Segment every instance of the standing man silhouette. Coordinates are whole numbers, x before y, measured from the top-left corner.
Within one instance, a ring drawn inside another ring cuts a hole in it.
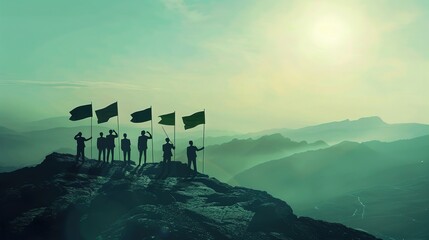
[[[87,139],[83,137],[81,131],[74,136],[74,138],[77,143],[77,148],[76,161],[78,161],[80,156],[82,157],[82,161],[85,161],[84,148],[85,150],[85,141],[91,140],[93,138],[91,137]]]
[[[175,149],[175,147],[174,145],[170,143],[170,139],[168,138],[165,139],[166,143],[164,144],[163,145],[163,159],[164,163],[168,163],[172,161],[171,160],[172,155],[173,155],[171,150],[174,149]]]
[[[127,163],[126,158],[128,155],[128,164],[130,164],[130,156],[131,146],[130,139],[127,139],[127,134],[125,133],[123,134],[124,138],[121,141],[121,148],[123,152],[124,157],[124,161],[125,165]]]
[[[144,164],[146,164],[147,143],[148,139],[152,139],[152,136],[150,132],[147,132],[149,136],[146,136],[145,133],[147,133],[143,130],[142,132],[141,130],[141,136],[139,136],[138,141],[139,159],[139,167],[141,164],[142,153],[144,156]]]
[[[176,149],[174,145],[170,143],[170,139],[168,138],[165,139],[166,143],[162,145],[163,155],[163,161],[164,165],[163,170],[162,172],[168,174],[170,170],[170,166],[172,154],[172,149]]]
[[[103,137],[103,133],[101,131],[100,133],[100,137],[97,138],[97,148],[99,152],[98,157],[98,161],[102,160],[101,159],[101,155],[103,155],[103,162],[107,161],[106,160],[106,138]]]
[[[109,160],[109,156],[111,153],[111,163],[113,163],[114,156],[115,140],[118,136],[118,135],[115,130],[109,130],[109,135],[106,136],[106,140],[107,156],[107,163]],[[113,134],[114,132],[114,136]]]
[[[191,169],[191,163],[193,163],[194,169],[194,175],[198,174],[197,173],[196,160],[197,156],[196,152],[204,149],[204,145],[202,148],[198,148],[195,146],[193,146],[193,141],[189,141],[189,147],[188,145],[187,150],[188,166],[190,171]]]

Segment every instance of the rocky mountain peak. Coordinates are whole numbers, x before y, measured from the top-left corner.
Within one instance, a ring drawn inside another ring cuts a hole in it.
[[[164,175],[160,174],[164,166],[156,163],[137,168],[118,162],[106,164],[93,160],[88,160],[83,163],[76,163],[72,155],[52,153],[40,164],[34,167],[21,169],[14,172],[0,174],[0,210],[2,214],[0,221],[0,233],[3,239],[227,239],[324,239],[371,240],[376,238],[366,233],[340,225],[296,216],[289,205],[265,192],[239,187],[233,187],[202,174],[192,177],[188,177],[189,172],[187,166],[179,162],[172,162],[169,174]]]

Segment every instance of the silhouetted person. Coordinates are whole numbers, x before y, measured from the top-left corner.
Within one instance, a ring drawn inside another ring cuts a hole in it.
[[[170,143],[170,139],[168,138],[165,139],[166,143],[162,145],[163,155],[163,161],[164,167],[163,165],[162,176],[165,172],[165,174],[168,175],[170,168],[171,158],[173,154],[172,153],[172,149],[176,149],[174,145]]]
[[[103,160],[105,163],[106,157],[106,138],[104,137],[102,132],[100,132],[100,137],[97,138],[97,148],[99,152],[98,157],[99,162],[101,159],[101,155],[103,155]]]
[[[188,166],[190,170],[191,168],[191,163],[193,163],[194,169],[194,174],[197,174],[196,160],[197,156],[196,152],[204,149],[204,147],[200,148],[195,147],[197,146],[193,146],[193,141],[189,141],[189,147],[188,145],[187,150]]]
[[[126,163],[126,158],[128,155],[128,164],[130,164],[130,158],[131,144],[129,139],[127,139],[127,134],[125,133],[123,134],[124,138],[121,141],[121,148],[123,152],[124,158],[124,163]]]
[[[109,130],[109,135],[106,136],[106,140],[107,156],[107,163],[109,160],[109,156],[111,153],[111,163],[113,163],[114,156],[115,140],[118,136],[118,135],[115,130]],[[114,132],[114,136],[113,134]]]
[[[174,145],[170,143],[170,139],[168,138],[165,139],[166,143],[164,144],[163,145],[163,161],[164,163],[168,163],[171,162],[171,158],[173,154],[172,153],[172,149],[175,149],[175,147]]]
[[[74,138],[76,140],[77,144],[77,148],[76,161],[78,161],[80,156],[81,158],[82,156],[82,161],[86,160],[85,159],[84,148],[85,150],[85,141],[91,140],[93,138],[91,137],[87,139],[83,137],[81,132],[80,132],[76,134]]]
[[[139,159],[139,167],[141,164],[141,159],[143,154],[144,156],[144,164],[146,164],[147,154],[147,143],[148,139],[152,139],[152,136],[150,132],[147,132],[149,136],[146,136],[145,133],[147,133],[143,130],[142,132],[141,130],[141,136],[139,136],[138,141]]]

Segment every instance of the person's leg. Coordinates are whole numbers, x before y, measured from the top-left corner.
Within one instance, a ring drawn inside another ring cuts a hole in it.
[[[102,160],[101,159],[102,150],[100,148],[99,150],[98,157],[98,161]]]
[[[104,149],[102,150],[103,156],[103,160],[105,163],[106,157],[106,149]]]
[[[131,151],[129,151],[127,152],[128,156],[128,160],[129,164],[131,164],[130,157],[130,155]]]
[[[124,163],[126,163],[126,151],[123,151],[123,155]]]
[[[143,151],[141,150],[139,150],[139,162],[138,166],[142,165],[141,164],[141,160]]]
[[[147,149],[142,150],[144,151],[144,164],[146,164],[147,158]]]
[[[194,171],[195,174],[197,174],[197,168],[196,163],[196,159],[193,159]]]
[[[78,161],[80,152],[78,148],[77,147],[75,160]]]
[[[170,172],[170,166],[171,158],[169,155],[167,158],[166,156],[166,160],[167,172],[167,176]]]
[[[82,156],[82,161],[85,161],[85,157],[84,150],[86,149],[82,148],[81,150]]]
[[[111,149],[107,148],[107,164],[109,162],[110,150]]]

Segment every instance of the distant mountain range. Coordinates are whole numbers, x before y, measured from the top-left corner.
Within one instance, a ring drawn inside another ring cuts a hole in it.
[[[322,140],[331,145],[346,141],[362,142],[374,140],[385,141],[392,141],[413,138],[429,134],[429,125],[414,123],[389,124],[384,122],[380,117],[366,117],[355,120],[347,120],[332,122],[296,129],[275,129],[249,134],[246,136],[258,136],[276,133],[279,133],[296,141],[302,141],[304,140],[312,142]]]
[[[272,135],[264,136],[257,139],[234,139],[229,142],[217,145],[208,146],[205,153],[206,174],[207,173],[221,180],[226,181],[230,179],[235,175],[243,170],[264,162],[270,159],[282,157],[291,155],[295,153],[318,149],[328,147],[326,143],[322,141],[318,141],[313,143],[307,143],[306,141],[296,142],[279,134],[274,134]],[[198,167],[201,169],[201,162]]]
[[[369,229],[381,237],[388,239],[429,239],[429,231],[424,227],[416,227],[429,222],[429,209],[427,205],[429,198],[428,184],[429,180],[429,136],[386,143],[375,141],[360,143],[344,142],[325,149],[296,154],[282,159],[270,161],[256,166],[237,175],[230,183],[267,191],[275,196],[285,199],[300,213],[304,213],[317,218],[349,224],[357,228]]]

